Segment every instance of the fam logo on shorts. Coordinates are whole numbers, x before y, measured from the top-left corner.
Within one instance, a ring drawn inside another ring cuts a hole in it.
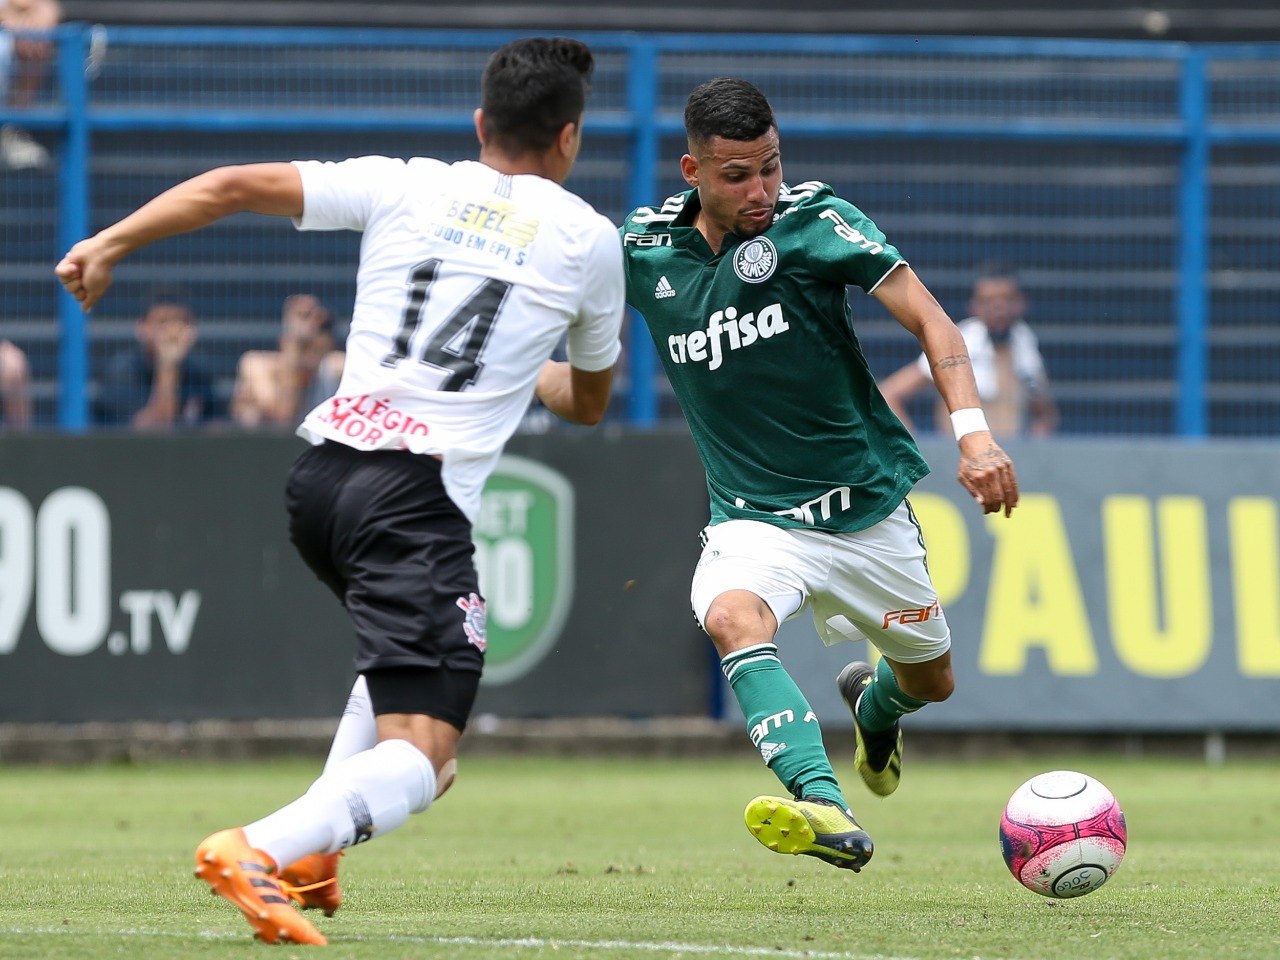
[[[527,674],[554,647],[567,618],[573,595],[574,494],[572,486],[561,474],[533,460],[504,455],[486,483],[473,531],[476,564],[485,605],[482,629],[488,643],[482,683],[489,685],[509,683]]]
[[[778,258],[776,249],[770,240],[764,237],[757,237],[741,245],[734,254],[733,263],[735,272],[740,279],[749,283],[759,283],[768,279],[774,272]]]
[[[468,597],[460,597],[456,600],[456,604],[464,613],[463,630],[469,642],[478,648],[481,652],[485,652],[487,647],[486,626],[486,614],[484,601],[475,593],[471,593]]]

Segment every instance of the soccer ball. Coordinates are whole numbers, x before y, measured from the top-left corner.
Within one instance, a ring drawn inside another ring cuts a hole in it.
[[[1079,897],[1097,890],[1117,871],[1125,852],[1127,841],[1126,819],[1115,797],[1101,782],[1083,773],[1061,770],[1040,774],[1021,785],[1009,799],[1000,822],[1000,841],[1004,859],[1013,876],[1027,889],[1047,897],[1062,899]]]

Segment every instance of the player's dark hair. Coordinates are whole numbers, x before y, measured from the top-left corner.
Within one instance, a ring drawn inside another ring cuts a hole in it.
[[[551,147],[565,124],[579,122],[584,109],[594,65],[593,54],[585,44],[569,38],[525,38],[505,45],[490,57],[482,78],[483,129],[486,141],[501,152],[514,157],[543,152]]]
[[[689,94],[684,113],[684,125],[690,145],[704,145],[714,137],[737,141],[757,140],[777,125],[769,101],[757,87],[746,81],[728,77],[720,77],[702,83]]]

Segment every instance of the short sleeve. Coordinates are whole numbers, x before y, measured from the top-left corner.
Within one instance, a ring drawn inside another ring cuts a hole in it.
[[[874,222],[852,204],[824,191],[802,205],[810,210],[806,247],[813,270],[824,279],[856,285],[869,294],[896,268],[904,264],[905,260]]]
[[[583,261],[583,298],[577,317],[570,327],[566,347],[567,357],[572,367],[590,372],[607,369],[615,363],[621,351],[619,336],[624,310],[625,289],[621,238],[611,225],[602,219]]]
[[[297,230],[364,230],[380,197],[401,180],[405,166],[402,160],[378,156],[369,156],[336,162],[308,161],[292,161],[303,181],[303,215],[292,220]]]

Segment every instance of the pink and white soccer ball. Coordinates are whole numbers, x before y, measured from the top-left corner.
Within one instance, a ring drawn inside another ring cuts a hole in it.
[[[1114,795],[1097,779],[1076,771],[1058,770],[1037,775],[1020,786],[1009,799],[1000,821],[1000,841],[1004,859],[1013,876],[1026,888],[1043,896],[1060,899],[1080,897],[1098,889],[1118,870],[1128,844],[1126,819]]]

